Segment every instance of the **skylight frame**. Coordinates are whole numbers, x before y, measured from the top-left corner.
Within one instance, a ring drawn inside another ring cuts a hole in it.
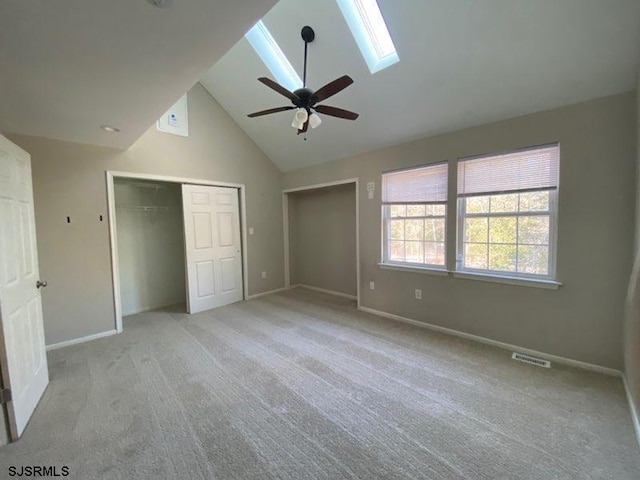
[[[399,57],[385,21],[376,0],[336,0],[369,69],[372,74],[382,70],[398,62]]]
[[[301,88],[303,83],[299,76],[287,58],[282,51],[262,20],[259,20],[245,35],[245,37],[279,84],[291,91]]]

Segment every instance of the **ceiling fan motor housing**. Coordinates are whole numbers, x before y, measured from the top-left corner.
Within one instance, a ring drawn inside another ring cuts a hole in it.
[[[308,88],[304,87],[294,91],[293,93],[297,96],[299,100],[297,103],[293,102],[297,107],[302,108],[308,109],[312,107],[315,102],[314,99],[314,91]]]

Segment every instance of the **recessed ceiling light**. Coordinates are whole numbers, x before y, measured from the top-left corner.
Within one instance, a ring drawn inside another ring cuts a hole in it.
[[[112,133],[116,133],[120,132],[120,129],[112,126],[106,125],[102,125],[100,128],[108,132]]]
[[[169,8],[174,5],[174,0],[147,0],[148,3],[156,7],[161,8]]]

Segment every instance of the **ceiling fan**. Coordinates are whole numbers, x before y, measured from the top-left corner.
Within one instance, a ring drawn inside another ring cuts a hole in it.
[[[257,78],[259,81],[287,98],[292,102],[293,106],[278,107],[248,114],[250,118],[296,109],[295,115],[291,127],[298,129],[298,134],[307,132],[309,126],[314,129],[321,123],[321,119],[316,112],[335,117],[351,120],[355,120],[359,117],[358,113],[326,105],[317,105],[321,102],[346,88],[354,82],[347,74],[329,83],[318,90],[314,91],[306,87],[307,55],[307,45],[315,39],[315,32],[310,26],[304,26],[301,31],[301,36],[305,43],[304,52],[304,62],[303,87],[292,92],[288,90],[276,82],[266,77]]]

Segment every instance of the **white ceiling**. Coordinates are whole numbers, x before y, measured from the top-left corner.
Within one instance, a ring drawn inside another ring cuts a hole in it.
[[[244,33],[275,4],[277,0],[175,0],[172,9],[157,9],[144,0],[0,0],[0,131],[19,133],[127,149],[136,140],[225,53],[242,37]],[[110,134],[98,128],[105,124],[121,128],[120,134]]]
[[[303,52],[300,28],[308,24],[316,30],[316,40],[309,47],[308,85],[315,89],[344,74],[351,75],[355,84],[323,103],[356,111],[362,116],[354,122],[323,116],[323,125],[309,132],[307,142],[290,127],[292,111],[253,119],[245,117],[250,112],[289,104],[288,100],[258,82],[257,77],[271,75],[245,39],[241,39],[200,81],[263,151],[284,171],[336,159],[417,138],[631,90],[635,87],[640,56],[640,0],[401,0],[378,0],[400,57],[400,62],[381,72],[371,75],[334,0],[281,0],[263,20],[297,71],[301,73]]]

